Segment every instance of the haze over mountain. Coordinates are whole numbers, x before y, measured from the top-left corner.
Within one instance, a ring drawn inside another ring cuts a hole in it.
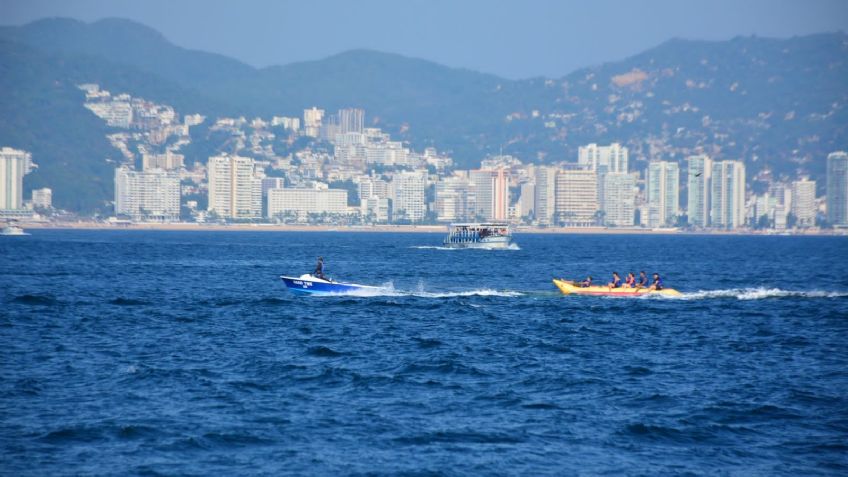
[[[682,160],[687,154],[704,151],[718,158],[746,160],[751,178],[766,165],[778,174],[806,173],[823,180],[825,154],[848,147],[848,62],[848,34],[836,33],[781,39],[743,37],[717,42],[674,39],[626,60],[578,70],[564,77],[511,80],[407,57],[365,50],[349,51],[320,60],[258,69],[224,56],[179,48],[152,29],[128,20],[110,19],[89,24],[67,19],[48,19],[17,27],[0,27],[0,87],[9,93],[0,97],[0,144],[31,150],[40,170],[27,177],[27,187],[53,186],[57,206],[81,210],[97,209],[110,199],[113,165],[105,159],[118,156],[104,137],[108,129],[82,105],[84,94],[73,85],[84,82],[98,83],[106,89],[172,105],[181,114],[200,113],[210,116],[300,116],[304,108],[317,106],[331,111],[343,107],[364,107],[367,121],[409,142],[416,149],[432,145],[451,152],[460,167],[474,167],[485,155],[501,151],[531,162],[575,161],[578,145],[619,141],[631,148],[632,170],[641,170],[650,159]]]

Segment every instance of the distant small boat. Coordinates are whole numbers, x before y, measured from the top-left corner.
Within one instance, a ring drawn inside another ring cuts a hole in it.
[[[553,282],[562,293],[566,295],[582,295],[631,297],[649,295],[674,296],[679,296],[683,295],[679,291],[669,288],[664,288],[661,290],[652,290],[648,288],[640,288],[642,289],[620,287],[611,289],[606,286],[600,286],[580,287],[573,282],[562,279],[553,279]]]
[[[9,236],[19,236],[30,235],[25,232],[22,228],[14,225],[9,225],[0,230],[0,235]]]
[[[511,245],[512,237],[509,225],[505,223],[458,223],[449,225],[449,232],[443,243],[444,247],[453,248],[507,249]]]
[[[348,283],[336,282],[319,278],[309,274],[305,274],[298,277],[279,276],[280,278],[291,292],[299,294],[331,295],[336,294],[348,294],[360,292],[378,292],[384,289],[378,287]]]

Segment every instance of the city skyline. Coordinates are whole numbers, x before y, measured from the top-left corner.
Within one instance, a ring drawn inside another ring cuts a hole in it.
[[[304,110],[301,118],[208,118],[195,114],[180,114],[171,106],[101,89],[97,84],[82,84],[77,87],[86,93],[85,107],[115,129],[144,132],[111,134],[110,141],[126,158],[115,170],[114,216],[140,222],[174,222],[187,220],[184,207],[190,212],[192,221],[259,220],[292,223],[445,223],[460,220],[481,220],[540,226],[674,228],[684,222],[699,229],[810,228],[818,226],[820,202],[814,182],[803,176],[787,181],[770,181],[766,195],[749,193],[744,162],[701,155],[687,156],[684,176],[676,161],[651,160],[644,169],[631,168],[629,149],[616,142],[607,145],[594,143],[579,146],[577,157],[548,166],[529,164],[507,154],[482,158],[477,169],[463,170],[455,167],[450,157],[430,148],[417,153],[378,128],[366,127],[366,110],[350,107],[331,114],[316,106]],[[236,151],[214,155],[188,168],[181,150],[192,143],[191,130],[209,120],[212,130],[231,135]],[[5,147],[2,156],[18,174],[3,180],[4,193],[14,206],[6,207],[5,215],[20,216],[26,213],[22,196],[23,170],[35,168],[30,153]],[[831,225],[845,226],[844,213],[839,209],[848,179],[840,179],[846,153],[838,151],[829,154],[826,215]],[[285,156],[278,156],[271,145],[281,131],[289,144],[301,138],[310,140]],[[29,208],[51,211],[52,191],[48,188],[33,190]]]

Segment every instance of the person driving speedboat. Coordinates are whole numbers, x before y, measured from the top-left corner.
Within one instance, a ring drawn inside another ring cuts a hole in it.
[[[323,280],[327,280],[327,279],[324,274],[324,270],[323,257],[318,256],[318,259],[315,270],[313,274],[314,277],[319,278]]]

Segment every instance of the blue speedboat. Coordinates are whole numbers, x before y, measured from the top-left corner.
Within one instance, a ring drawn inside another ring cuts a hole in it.
[[[290,291],[299,294],[330,295],[338,295],[362,293],[367,294],[381,292],[382,288],[364,285],[337,282],[326,280],[307,274],[296,277],[279,276]]]

